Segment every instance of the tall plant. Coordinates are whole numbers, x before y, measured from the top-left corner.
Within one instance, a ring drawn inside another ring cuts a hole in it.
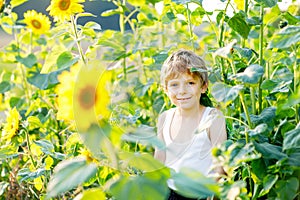
[[[73,0],[52,0],[48,8],[55,21],[50,29],[47,16],[33,11],[28,12],[24,21],[10,9],[21,5],[26,1],[12,1],[1,10],[0,19],[3,30],[14,36],[13,40],[0,51],[0,75],[1,109],[7,111],[2,128],[0,158],[2,175],[0,179],[0,192],[2,199],[15,197],[35,199],[47,198],[52,199],[70,198],[81,199],[164,199],[168,192],[166,181],[171,175],[169,170],[152,157],[153,147],[165,148],[156,138],[155,124],[158,114],[172,106],[168,101],[159,85],[159,73],[161,65],[173,49],[186,48],[193,50],[205,58],[209,67],[211,85],[208,92],[215,105],[225,112],[229,139],[219,148],[212,151],[227,172],[220,183],[191,171],[182,171],[173,177],[182,190],[190,195],[216,196],[222,199],[299,199],[299,140],[299,38],[299,9],[292,4],[285,12],[279,9],[277,1],[262,0],[224,1],[224,7],[211,11],[207,7],[207,1],[114,0],[115,9],[102,12],[102,16],[118,15],[120,30],[102,30],[100,25],[92,21],[80,26],[77,18],[93,15],[84,11],[83,1]],[[192,180],[196,187],[181,184]],[[131,30],[124,30],[128,23]]]

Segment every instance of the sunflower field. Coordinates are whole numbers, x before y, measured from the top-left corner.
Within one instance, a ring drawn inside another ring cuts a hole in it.
[[[300,200],[300,28],[300,1],[251,0],[108,0],[114,7],[97,14],[86,11],[85,4],[95,2],[91,0],[60,0],[40,1],[47,5],[44,13],[31,9],[19,14],[15,10],[30,0],[0,0],[0,42],[5,34],[13,38],[0,48],[0,199],[20,199],[149,200],[164,200],[168,194],[167,180],[172,176],[179,189],[190,196],[214,196],[219,199],[240,200],[272,199],[277,200]],[[172,106],[160,85],[159,79],[161,65],[171,52],[181,48],[192,50],[204,58],[208,67],[210,84],[207,94],[213,102],[213,106],[223,111],[226,121],[228,140],[218,148],[213,149],[213,156],[223,167],[226,173],[218,182],[191,171],[184,170],[174,176],[167,167],[153,158],[154,147],[165,148],[156,136],[156,124],[158,115]],[[116,16],[118,20],[118,30],[105,29],[95,20],[79,23],[81,19],[98,17]],[[185,184],[192,181],[193,185]]]

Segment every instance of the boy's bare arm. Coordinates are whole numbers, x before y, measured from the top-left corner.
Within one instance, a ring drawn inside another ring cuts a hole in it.
[[[224,142],[227,138],[226,128],[225,119],[221,111],[217,110],[215,110],[213,114],[216,114],[217,116],[212,123],[212,124],[209,130],[209,137],[213,146],[217,146]]]
[[[212,145],[213,148],[220,145],[226,140],[227,140],[226,126],[225,119],[221,111],[217,110],[215,110],[217,117],[214,120],[209,130],[209,137],[211,141]],[[225,173],[223,169],[224,168],[220,166],[215,168],[216,173],[220,175]]]
[[[157,129],[157,136],[163,143],[164,141],[163,136],[162,132],[163,134],[163,125],[165,120],[166,114],[164,111],[158,118]],[[158,147],[155,147],[154,158],[162,162],[163,164],[165,161],[165,151],[157,148]]]

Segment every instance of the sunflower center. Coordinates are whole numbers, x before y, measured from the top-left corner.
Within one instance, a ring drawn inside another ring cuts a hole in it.
[[[79,103],[81,107],[85,109],[89,109],[95,105],[96,100],[95,87],[91,86],[86,86],[86,87],[82,89],[79,93]]]
[[[33,19],[31,22],[32,26],[37,29],[40,29],[42,25],[40,22],[40,21]]]
[[[59,2],[59,6],[60,10],[67,10],[69,8],[70,4],[70,0],[62,0]]]

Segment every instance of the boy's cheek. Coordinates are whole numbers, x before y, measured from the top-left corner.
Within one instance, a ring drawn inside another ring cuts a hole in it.
[[[174,98],[174,97],[176,93],[174,91],[170,90],[167,92],[168,97],[170,98]]]

